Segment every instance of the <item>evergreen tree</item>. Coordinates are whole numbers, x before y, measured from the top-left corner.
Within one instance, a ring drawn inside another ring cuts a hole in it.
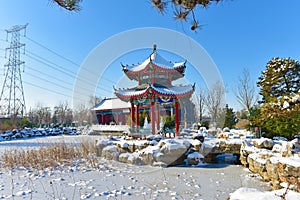
[[[151,0],[151,2],[154,8],[156,8],[159,13],[164,14],[169,7],[173,12],[174,14],[174,19],[177,20],[185,21],[190,20],[191,22],[191,30],[195,30],[201,28],[199,22],[196,18],[195,10],[198,8],[202,8],[204,9],[206,8],[213,3],[217,3],[223,0],[175,0],[171,1],[165,0]],[[79,11],[81,8],[81,4],[83,0],[52,0],[55,2],[60,6],[65,9],[71,11]]]
[[[300,129],[300,64],[298,61],[288,58],[274,58],[267,63],[266,70],[262,72],[262,73],[257,84],[260,88],[260,93],[262,96],[262,102],[260,120],[262,121],[264,129],[266,130],[268,136],[273,136],[277,135],[284,136],[290,138],[297,133]]]
[[[299,61],[288,58],[278,58],[273,58],[273,59],[267,63],[266,70],[262,72],[262,74],[259,78],[258,84],[260,88],[260,93],[263,98],[263,102],[267,103],[276,101],[280,98],[287,96],[292,96],[298,94],[299,96],[300,86],[300,65]]]
[[[233,108],[229,108],[228,104],[226,104],[225,111],[225,118],[224,127],[233,128],[237,121],[236,115],[234,111],[233,112]]]

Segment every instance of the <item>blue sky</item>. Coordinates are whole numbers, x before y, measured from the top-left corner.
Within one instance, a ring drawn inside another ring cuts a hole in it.
[[[268,61],[273,57],[289,57],[300,60],[300,26],[299,15],[300,1],[296,0],[285,1],[273,0],[227,0],[217,5],[212,5],[207,9],[197,9],[197,17],[204,26],[197,33],[190,31],[190,24],[173,21],[173,14],[170,10],[164,15],[158,14],[149,1],[139,0],[125,1],[121,0],[113,1],[93,1],[83,0],[81,12],[70,12],[65,10],[48,0],[29,0],[25,1],[11,0],[2,0],[0,8],[0,82],[1,90],[4,79],[3,73],[4,69],[3,65],[7,62],[4,58],[5,53],[4,49],[10,44],[5,42],[6,34],[4,30],[16,25],[29,24],[27,28],[27,37],[21,37],[21,41],[26,44],[26,55],[22,55],[22,59],[26,62],[23,75],[26,105],[28,109],[39,104],[54,106],[63,101],[70,101],[75,80],[80,66],[94,48],[102,42],[114,35],[131,29],[147,27],[161,27],[177,31],[187,35],[199,43],[208,53],[216,64],[227,87],[227,103],[236,109],[241,109],[235,100],[232,91],[236,86],[237,80],[245,67],[250,71],[252,79],[256,81]],[[130,64],[140,62],[148,55],[148,51],[142,51],[122,56],[110,65],[95,93],[106,98],[111,95],[112,86],[119,80],[122,73],[119,61]],[[173,55],[165,54],[167,60],[181,58]],[[194,81],[193,73],[187,74],[186,79]],[[73,62],[67,61],[66,58]]]

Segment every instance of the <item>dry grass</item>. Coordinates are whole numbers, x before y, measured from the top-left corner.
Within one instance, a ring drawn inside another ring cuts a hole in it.
[[[78,161],[92,167],[97,167],[98,163],[95,153],[95,148],[93,142],[83,142],[79,145],[72,145],[64,143],[54,144],[53,146],[41,147],[38,149],[16,149],[5,151],[1,158],[1,167],[10,169],[15,168],[22,167],[26,168],[43,169],[50,167],[58,167],[62,165],[73,165],[74,162],[78,163]]]

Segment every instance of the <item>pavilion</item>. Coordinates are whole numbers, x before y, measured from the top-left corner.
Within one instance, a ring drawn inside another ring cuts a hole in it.
[[[180,102],[188,99],[189,100],[195,89],[195,85],[173,85],[172,82],[180,78],[184,77],[186,66],[186,61],[182,62],[174,63],[166,61],[164,58],[157,53],[156,45],[153,45],[153,51],[149,57],[140,64],[130,66],[122,64],[123,71],[130,80],[138,81],[138,85],[136,87],[124,89],[124,88],[115,89],[115,95],[122,101],[130,103],[130,107],[131,129],[139,129],[140,119],[140,112],[146,109],[149,111],[152,134],[155,134],[160,128],[160,116],[175,114],[175,131],[177,136],[179,134],[180,116]]]

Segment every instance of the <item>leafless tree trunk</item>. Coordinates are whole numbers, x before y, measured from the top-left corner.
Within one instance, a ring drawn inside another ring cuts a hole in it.
[[[66,119],[71,117],[68,115],[70,115],[71,110],[68,105],[68,104],[67,100],[66,102],[61,103],[57,106],[54,107],[54,114],[58,122],[58,123],[62,124],[66,123]]]
[[[51,120],[51,115],[50,108],[45,106],[41,103],[38,103],[35,111],[34,112],[36,116],[37,120],[37,122],[41,128],[42,123],[43,124],[50,124]]]
[[[220,82],[218,82],[211,88],[209,88],[209,90],[205,98],[204,97],[204,102],[208,110],[208,112],[211,118],[211,122],[213,127],[216,128],[217,122],[219,123],[217,124],[224,124],[224,120],[226,119],[219,119],[219,116],[223,116],[220,113],[222,112],[222,108],[226,107],[225,106],[225,89],[224,85]]]
[[[248,70],[244,68],[242,76],[240,77],[239,78],[235,95],[239,103],[246,108],[249,113],[251,109],[257,102],[258,100],[258,94],[256,93],[253,81],[251,81],[250,74]]]
[[[200,89],[199,96],[197,97],[199,97],[198,101],[199,107],[199,121],[201,122],[203,120],[203,116],[205,111],[205,93],[203,89]]]

